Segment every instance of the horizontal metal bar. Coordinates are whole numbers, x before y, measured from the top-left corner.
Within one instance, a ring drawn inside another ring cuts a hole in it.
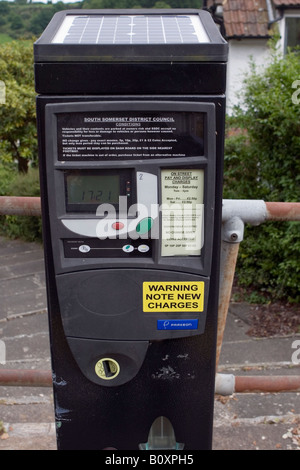
[[[34,216],[41,216],[41,201],[39,197],[22,197],[0,196],[0,215],[11,215]]]
[[[270,221],[282,220],[289,221],[300,221],[300,202],[266,202],[262,200],[242,200],[224,199],[223,202],[222,218],[224,223],[234,218],[239,218],[244,224],[257,225],[269,220]]]
[[[261,392],[270,393],[295,392],[300,392],[300,376],[245,376],[236,376],[235,379],[235,393],[257,393]]]
[[[229,396],[235,393],[271,393],[294,392],[300,392],[300,376],[236,376],[229,374],[216,374],[216,380],[215,393],[220,395]]]
[[[292,203],[286,202],[288,203],[276,202],[265,202],[267,213],[267,220],[278,221],[300,221],[300,203]]]
[[[19,369],[15,370],[7,369],[0,369],[0,386],[11,386],[34,387],[52,387],[52,375],[50,371],[32,370],[24,370]]]
[[[300,392],[300,376],[235,376],[228,374],[216,374],[216,393],[223,395],[231,395],[235,393],[269,393],[292,392]],[[44,387],[52,387],[52,376],[51,371],[31,370],[8,370],[0,370],[0,386]]]
[[[224,223],[234,217],[239,217],[244,223],[248,223],[252,225],[258,225],[268,220],[275,220],[300,221],[300,203],[296,202],[265,202],[261,200],[237,200],[223,199],[223,211],[222,218]],[[4,196],[0,196],[0,214],[5,215],[26,215],[41,216],[41,202],[39,197],[26,197]]]

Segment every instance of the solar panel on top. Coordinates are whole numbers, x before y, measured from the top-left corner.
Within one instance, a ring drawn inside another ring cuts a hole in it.
[[[67,15],[52,42],[58,44],[170,44],[191,44],[208,43],[210,41],[198,15],[98,15]]]

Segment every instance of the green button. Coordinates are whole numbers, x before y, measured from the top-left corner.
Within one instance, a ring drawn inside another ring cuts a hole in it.
[[[147,233],[151,230],[153,223],[153,219],[151,218],[144,218],[146,219],[142,219],[138,224],[136,228],[136,232],[142,235]]]

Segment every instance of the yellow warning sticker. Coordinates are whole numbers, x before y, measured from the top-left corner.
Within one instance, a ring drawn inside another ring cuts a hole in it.
[[[156,312],[178,313],[189,312],[198,313],[203,312],[204,308],[204,281],[190,282],[143,282],[143,311],[155,313]]]

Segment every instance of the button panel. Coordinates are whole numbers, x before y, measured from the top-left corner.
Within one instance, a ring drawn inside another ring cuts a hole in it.
[[[90,238],[88,239],[64,239],[63,242],[65,258],[128,258],[134,257],[139,258],[145,257],[150,258],[152,257],[152,240],[141,241],[140,239],[136,240],[127,240],[117,239],[113,240],[109,239],[103,240]]]

